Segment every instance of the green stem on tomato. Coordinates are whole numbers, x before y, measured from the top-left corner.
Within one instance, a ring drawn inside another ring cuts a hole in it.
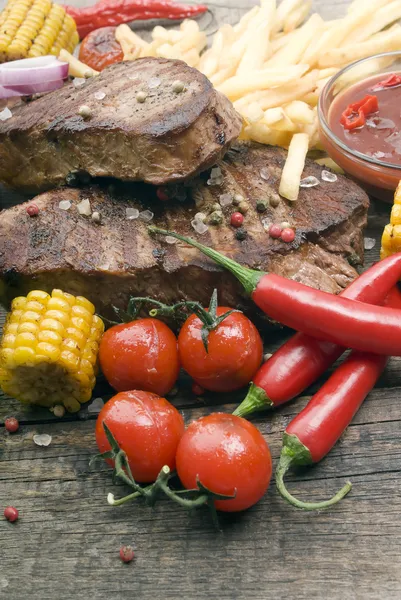
[[[229,271],[240,281],[248,295],[252,295],[259,281],[266,273],[250,269],[242,266],[235,261],[210,248],[207,247],[192,239],[170,231],[164,230],[154,226],[149,226],[148,231],[162,235],[173,237],[190,245],[198,249],[217,263]]]
[[[263,389],[257,386],[252,382],[250,388],[246,397],[233,413],[236,416],[245,417],[255,412],[263,410],[267,410],[271,409],[275,406]]]
[[[298,499],[291,494],[287,489],[284,482],[284,476],[292,466],[297,466],[311,464],[313,461],[309,450],[300,441],[295,435],[284,434],[284,438],[283,447],[276,473],[276,482],[277,488],[282,497],[295,507],[308,511],[321,510],[337,504],[341,500],[348,494],[352,487],[351,482],[347,482],[345,486],[331,498],[329,500],[320,502],[305,502]]]

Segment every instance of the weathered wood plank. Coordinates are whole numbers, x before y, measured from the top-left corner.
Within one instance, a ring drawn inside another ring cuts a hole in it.
[[[355,599],[400,598],[401,582],[398,575],[401,518],[397,478],[401,468],[400,415],[393,414],[391,420],[378,391],[371,395],[353,424],[327,460],[298,476],[288,477],[291,490],[300,496],[322,499],[330,495],[350,477],[354,482],[353,492],[335,509],[314,514],[300,512],[288,506],[279,498],[273,485],[261,503],[245,514],[222,517],[223,533],[214,532],[205,513],[187,515],[175,506],[163,501],[153,511],[139,503],[113,510],[105,503],[108,491],[122,493],[125,489],[111,485],[110,470],[105,466],[89,470],[88,460],[95,451],[92,422],[54,424],[23,428],[20,435],[6,437],[0,469],[0,506],[10,502],[20,508],[22,518],[11,531],[9,525],[0,528],[0,547],[8,549],[2,559],[0,584],[11,598],[23,598],[33,591],[35,598],[77,597],[82,595],[98,599],[119,598],[126,592],[144,600],[156,597],[197,599],[278,598]],[[286,422],[281,414],[255,421],[269,442],[276,462],[279,452],[281,434]],[[128,568],[119,562],[118,549],[121,543],[134,543],[138,560]],[[53,444],[47,448],[36,447],[31,440],[35,431],[51,433]],[[387,391],[385,400],[394,407],[401,390]],[[204,414],[205,410],[185,410],[185,418],[189,420]]]

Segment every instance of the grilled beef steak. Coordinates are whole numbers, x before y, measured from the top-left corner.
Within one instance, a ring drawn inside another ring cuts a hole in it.
[[[43,194],[34,200],[40,211],[38,217],[30,218],[26,212],[26,203],[0,212],[0,297],[7,305],[13,297],[34,288],[50,290],[55,287],[90,298],[102,315],[111,316],[111,304],[125,308],[130,295],[150,296],[169,303],[182,299],[195,299],[207,305],[214,287],[218,287],[220,304],[256,311],[251,301],[245,297],[241,287],[229,273],[224,272],[198,251],[179,242],[149,235],[146,209],[154,213],[153,224],[194,237],[249,267],[268,270],[332,293],[338,293],[355,278],[356,272],[346,260],[363,261],[363,228],[366,224],[368,197],[355,183],[339,175],[337,183],[321,182],[319,186],[301,190],[298,202],[292,203],[279,199],[277,191],[286,153],[280,149],[253,145],[231,150],[221,164],[222,185],[209,185],[215,180],[198,179],[189,187],[179,189],[179,196],[185,189],[191,197],[185,202],[176,201],[168,204],[157,202],[154,188],[142,184],[120,185],[117,193],[112,196],[98,188],[88,190],[62,189]],[[246,237],[242,242],[236,239],[236,230],[230,226],[230,216],[235,208],[232,204],[222,209],[224,215],[223,224],[210,227],[203,235],[197,234],[192,225],[196,213],[211,214],[216,203],[226,201],[235,194],[242,194],[249,208],[244,220]],[[279,223],[286,221],[297,228],[295,242],[288,244],[271,238],[266,230],[268,223]],[[95,223],[91,217],[79,215],[77,204],[87,198],[92,209],[101,215],[101,224]],[[308,159],[303,175],[320,177],[322,168]],[[257,201],[263,199],[279,205],[260,214],[256,209]],[[129,220],[126,215],[137,216],[128,208],[140,210],[139,218]],[[60,201],[72,202],[68,211],[60,208]]]
[[[241,119],[227,98],[216,91],[205,76],[181,61],[151,58],[145,58],[112,66],[77,89],[72,83],[59,90],[12,110],[14,117],[0,123],[0,180],[10,186],[32,193],[62,185],[70,173],[84,171],[93,176],[110,176],[127,181],[143,181],[157,185],[186,179],[208,168],[218,160],[241,132]],[[178,80],[186,84],[182,93],[175,93],[173,83]],[[89,107],[89,113],[86,117],[79,114],[82,107]],[[139,102],[138,92],[146,93],[145,101]]]

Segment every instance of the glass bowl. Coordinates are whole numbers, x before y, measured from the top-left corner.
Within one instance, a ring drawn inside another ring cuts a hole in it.
[[[334,134],[329,124],[329,114],[333,101],[350,87],[370,77],[381,74],[385,75],[394,72],[401,72],[401,52],[391,52],[377,55],[358,61],[344,68],[327,83],[320,96],[318,106],[319,132],[322,145],[331,158],[349,175],[353,178],[372,195],[383,200],[392,202],[394,193],[401,178],[401,162],[399,166],[379,160],[373,157],[365,155],[349,147]]]

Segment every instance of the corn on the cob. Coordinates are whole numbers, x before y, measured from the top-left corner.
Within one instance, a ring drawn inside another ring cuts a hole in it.
[[[6,393],[26,403],[50,407],[63,404],[68,411],[77,412],[81,404],[90,400],[95,381],[97,366],[98,345],[104,330],[103,321],[94,314],[95,309],[92,303],[84,298],[55,289],[51,295],[39,290],[32,291],[25,297],[16,297],[12,303],[12,310],[6,321],[0,348],[0,387]]]
[[[55,4],[50,0],[9,0],[6,6],[0,14],[0,62],[32,57],[37,57],[50,54],[58,55],[61,49],[66,49],[71,53],[78,43],[79,39],[74,20],[66,12],[62,6]]]
[[[401,180],[395,194],[393,207],[392,208],[389,224],[385,226],[382,237],[381,248],[381,257],[382,259],[395,253],[401,251]]]

